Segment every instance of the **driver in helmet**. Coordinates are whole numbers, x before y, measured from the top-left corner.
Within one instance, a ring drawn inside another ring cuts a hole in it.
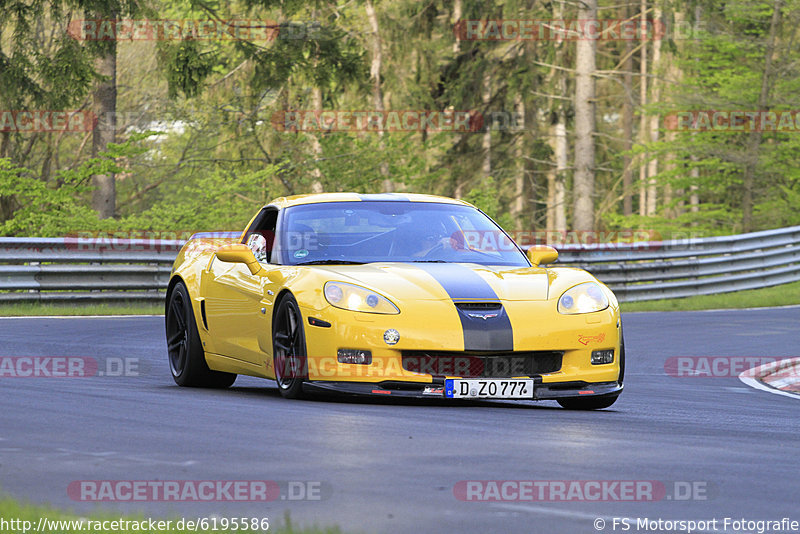
[[[451,238],[447,236],[443,237],[433,232],[429,232],[425,233],[422,233],[416,244],[415,251],[411,255],[416,258],[421,258],[425,257],[432,252],[436,250],[444,251],[452,249],[453,246]]]

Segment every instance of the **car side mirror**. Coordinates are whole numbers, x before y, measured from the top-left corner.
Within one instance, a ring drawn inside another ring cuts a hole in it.
[[[218,248],[216,252],[216,256],[220,261],[234,263],[244,263],[253,275],[257,274],[262,268],[249,247],[243,244],[228,244]]]
[[[558,258],[558,253],[556,249],[550,246],[538,245],[534,245],[527,249],[527,257],[534,267],[537,267],[541,264],[549,264],[555,262]]]

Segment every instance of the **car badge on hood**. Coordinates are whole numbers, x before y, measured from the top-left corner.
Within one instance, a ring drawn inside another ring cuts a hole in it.
[[[485,320],[498,317],[499,313],[489,313],[485,314],[477,313],[468,313],[469,317],[482,319]]]

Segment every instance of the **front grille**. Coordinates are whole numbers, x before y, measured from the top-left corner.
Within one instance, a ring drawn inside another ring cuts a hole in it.
[[[463,378],[506,378],[514,376],[530,376],[555,372],[561,370],[563,351],[523,351],[490,353],[431,351],[402,351],[402,368],[408,371],[440,376],[459,376]]]

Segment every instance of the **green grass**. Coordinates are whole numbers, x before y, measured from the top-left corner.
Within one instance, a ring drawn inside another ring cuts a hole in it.
[[[670,299],[639,302],[621,303],[622,312],[655,311],[677,311],[763,307],[794,305],[800,304],[800,282],[793,283],[753,290],[683,298],[679,299]]]
[[[0,521],[19,520],[19,523],[5,524],[0,523],[0,533],[23,533],[23,528],[28,527],[27,532],[35,532],[41,518],[53,521],[85,520],[83,529],[76,525],[61,524],[56,528],[51,523],[50,528],[43,524],[45,534],[51,532],[61,534],[79,534],[109,532],[119,534],[172,534],[194,532],[213,534],[240,534],[245,531],[233,529],[221,530],[218,517],[217,530],[212,530],[210,520],[208,529],[178,529],[176,523],[182,518],[178,517],[166,518],[151,518],[155,521],[165,521],[163,525],[156,525],[156,530],[149,529],[146,524],[144,530],[128,524],[128,528],[100,529],[94,528],[94,521],[141,521],[151,519],[144,516],[114,514],[107,511],[100,511],[90,514],[77,514],[42,505],[25,504],[11,498],[3,497],[0,501]],[[293,526],[288,514],[282,517],[263,514],[269,519],[268,531],[260,531],[246,530],[250,533],[267,532],[277,534],[342,534],[338,527],[328,528],[300,528]],[[185,519],[196,521],[203,513]],[[228,519],[234,516],[242,516],[242,514],[231,514]],[[167,520],[172,522],[165,529]],[[107,527],[113,526],[108,522]],[[25,525],[24,521],[31,522]]]
[[[0,316],[43,316],[66,315],[72,316],[99,315],[164,315],[164,303],[150,304],[113,305],[102,304],[78,305],[63,304],[10,303],[8,304],[0,304]]]

